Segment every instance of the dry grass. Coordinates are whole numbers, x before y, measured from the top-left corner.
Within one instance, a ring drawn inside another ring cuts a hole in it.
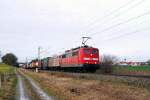
[[[128,71],[126,72],[117,72],[120,74],[124,74],[127,75],[125,74],[130,75],[150,75],[150,71]]]
[[[35,73],[27,71],[25,73],[32,77],[33,78],[37,81],[38,81],[41,86],[50,94],[52,94],[58,97],[57,99],[62,100],[66,99],[69,100],[149,100],[150,96],[150,94],[148,90],[126,85],[121,83],[104,82],[104,81],[93,80],[77,79],[69,77],[65,77],[64,75],[51,74],[45,73]]]

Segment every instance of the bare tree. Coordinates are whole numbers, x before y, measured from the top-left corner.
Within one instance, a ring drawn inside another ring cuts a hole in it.
[[[116,56],[110,55],[103,55],[102,60],[102,62],[100,64],[100,68],[102,72],[107,73],[111,73],[113,69],[113,65],[116,65],[118,61],[118,58]]]
[[[147,62],[150,67],[150,58]]]

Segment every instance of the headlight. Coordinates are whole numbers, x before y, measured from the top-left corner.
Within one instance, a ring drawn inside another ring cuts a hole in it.
[[[93,58],[93,60],[98,60],[98,58]]]
[[[84,60],[90,60],[90,58],[84,58]]]

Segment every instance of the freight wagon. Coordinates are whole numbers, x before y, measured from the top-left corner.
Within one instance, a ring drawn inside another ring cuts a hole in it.
[[[32,69],[37,68],[41,68],[41,63],[42,65],[41,60],[35,59],[36,60],[32,60],[28,65],[28,68]]]

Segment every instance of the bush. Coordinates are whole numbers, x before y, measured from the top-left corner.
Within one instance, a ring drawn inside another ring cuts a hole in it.
[[[100,68],[103,73],[111,73],[113,70],[113,66],[118,63],[115,63],[118,61],[117,57],[112,55],[104,55],[102,58],[102,62],[100,64]]]
[[[17,58],[14,54],[10,53],[8,53],[2,57],[2,62],[9,65],[14,66],[17,64]]]
[[[150,67],[150,58],[147,62]]]

